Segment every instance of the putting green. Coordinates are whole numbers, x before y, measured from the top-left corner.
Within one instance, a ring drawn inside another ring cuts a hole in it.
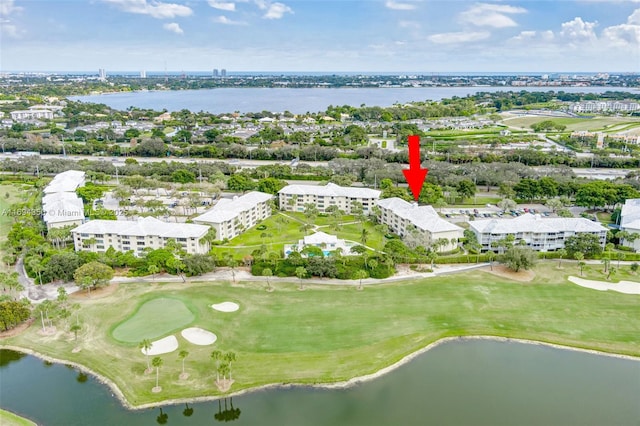
[[[113,329],[112,336],[118,341],[130,343],[136,343],[146,339],[152,340],[165,335],[175,330],[180,329],[189,324],[195,319],[195,316],[182,301],[170,298],[157,298],[143,304],[139,308],[133,315]]]

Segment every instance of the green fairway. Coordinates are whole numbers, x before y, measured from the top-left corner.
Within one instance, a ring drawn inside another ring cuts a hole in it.
[[[129,318],[120,324],[113,330],[112,334],[115,339],[122,342],[137,343],[145,339],[152,339],[164,336],[166,334],[178,330],[191,323],[196,318],[193,314],[182,301],[171,298],[157,298],[142,304],[136,312]]]
[[[621,354],[640,356],[640,296],[591,290],[569,283],[565,277],[580,274],[576,266],[565,262],[559,270],[557,261],[548,261],[536,267],[536,277],[532,282],[522,283],[479,271],[370,286],[358,292],[355,285],[306,285],[304,291],[299,291],[297,282],[274,282],[275,292],[265,292],[265,282],[242,282],[232,286],[229,282],[177,283],[168,284],[146,283],[120,285],[116,292],[101,299],[81,301],[80,315],[82,330],[76,344],[64,321],[57,325],[60,333],[55,337],[39,335],[37,323],[18,336],[3,339],[3,344],[29,348],[53,357],[78,362],[114,381],[133,405],[174,398],[185,398],[220,394],[215,385],[215,368],[210,356],[212,350],[235,351],[238,360],[233,365],[234,391],[275,383],[303,383],[334,382],[372,373],[441,338],[452,336],[486,335],[528,339]],[[181,350],[190,351],[185,365],[189,380],[178,380],[181,365],[176,352],[163,355],[164,364],[160,372],[161,394],[151,393],[156,377],[144,375],[145,358],[132,343],[154,335],[175,333]],[[219,338],[213,346],[196,346],[183,339],[176,331],[186,326],[190,318],[194,318],[188,325],[214,331]],[[243,305],[242,311],[222,314],[211,309],[210,304],[230,299]],[[128,344],[114,339],[109,332],[113,326]],[[72,354],[74,345],[83,349]]]
[[[550,121],[567,126],[567,131],[590,131],[616,129],[632,127],[640,123],[639,119],[632,117],[606,117],[584,118],[578,118],[560,117],[560,118],[545,116],[524,116],[522,117],[508,118],[503,120],[502,123],[509,126],[518,127],[529,129],[532,124],[538,123],[544,121]]]
[[[0,409],[0,425],[5,426],[32,426],[37,424],[30,420],[5,410]]]

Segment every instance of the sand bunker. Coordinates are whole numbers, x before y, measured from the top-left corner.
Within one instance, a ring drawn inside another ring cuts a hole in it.
[[[600,281],[588,280],[572,276],[567,279],[575,284],[584,287],[601,291],[611,290],[627,294],[640,294],[640,282],[622,281],[615,283]]]
[[[222,312],[234,312],[238,310],[240,306],[236,303],[232,302],[222,302],[224,303],[214,304],[210,306],[215,310]]]
[[[213,333],[207,330],[195,327],[190,327],[182,330],[181,335],[188,341],[193,344],[198,345],[211,345],[217,340],[217,336]]]
[[[168,353],[175,351],[178,347],[178,342],[175,336],[171,335],[162,339],[152,342],[151,348],[147,352],[143,349],[141,350],[143,354],[148,355],[158,355]]]

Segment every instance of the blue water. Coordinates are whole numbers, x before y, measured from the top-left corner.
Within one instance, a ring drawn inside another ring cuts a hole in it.
[[[372,106],[390,106],[396,103],[404,103],[414,101],[436,101],[454,96],[463,97],[480,92],[519,91],[526,89],[521,87],[444,87],[422,88],[289,88],[229,88],[169,91],[132,92],[70,97],[70,99],[87,102],[102,103],[119,110],[124,110],[132,106],[147,109],[175,111],[186,109],[193,111],[206,111],[211,113],[252,112],[268,111],[277,112],[289,111],[297,114],[325,111],[329,105]],[[608,91],[632,91],[628,88],[600,87],[564,87],[560,88],[542,87],[527,87],[526,91],[534,92],[560,90],[570,93],[602,93]]]

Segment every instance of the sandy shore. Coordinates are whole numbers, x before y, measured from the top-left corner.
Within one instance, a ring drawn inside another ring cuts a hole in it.
[[[288,384],[275,383],[242,390],[228,394],[176,399],[171,399],[134,406],[126,399],[124,395],[114,382],[103,376],[80,364],[51,357],[26,348],[7,345],[0,345],[0,349],[8,349],[32,355],[49,362],[72,366],[85,373],[93,376],[100,382],[109,387],[124,407],[131,410],[139,410],[170,405],[214,401],[219,399],[242,395],[260,390],[297,387],[309,387],[331,389],[345,389],[378,378],[408,363],[417,357],[442,344],[455,341],[482,340],[490,340],[504,342],[515,342],[536,345],[541,345],[554,348],[589,353],[595,355],[631,360],[640,362],[640,357],[636,357],[625,355],[604,352],[524,339],[517,339],[494,336],[465,336],[461,337],[449,337],[438,340],[404,357],[392,365],[383,368],[372,374],[356,377],[345,381],[333,383],[301,384],[292,383]]]

